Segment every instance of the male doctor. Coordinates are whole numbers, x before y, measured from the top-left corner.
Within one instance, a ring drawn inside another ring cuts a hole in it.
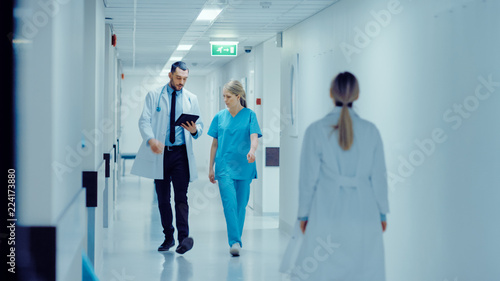
[[[170,81],[167,85],[149,92],[146,97],[142,114],[139,120],[139,126],[143,139],[132,168],[132,174],[154,179],[161,221],[165,238],[164,242],[159,246],[158,251],[167,251],[175,245],[172,208],[170,202],[171,191],[170,182],[173,183],[178,244],[176,252],[182,255],[193,247],[193,239],[189,237],[188,216],[188,204],[187,193],[189,182],[197,179],[197,170],[191,141],[200,137],[202,133],[203,125],[200,117],[196,122],[188,122],[179,126],[174,126],[175,121],[183,113],[201,116],[197,96],[183,88],[190,72],[184,62],[179,61],[172,64],[169,75]]]

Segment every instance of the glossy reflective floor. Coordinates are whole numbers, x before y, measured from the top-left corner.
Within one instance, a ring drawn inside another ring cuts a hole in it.
[[[231,257],[227,240],[225,221],[217,185],[213,185],[209,182],[206,174],[200,174],[200,179],[190,185],[189,190],[190,218],[189,216],[190,234],[194,240],[194,248],[183,255],[175,253],[176,244],[169,252],[158,253],[157,248],[164,240],[159,215],[153,181],[126,174],[119,185],[116,196],[115,217],[113,224],[105,233],[104,246],[104,259],[102,279],[107,281],[194,280],[208,281],[213,280],[282,280],[282,275],[277,271],[288,239],[286,235],[278,230],[278,217],[253,215],[252,209],[248,208],[243,235],[243,247],[240,257]]]

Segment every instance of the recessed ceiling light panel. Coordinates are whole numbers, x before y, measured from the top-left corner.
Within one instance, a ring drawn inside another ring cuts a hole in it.
[[[196,20],[197,21],[213,21],[219,15],[222,10],[223,9],[217,8],[206,8],[208,9],[203,9],[198,16]]]
[[[177,50],[182,51],[189,51],[192,47],[192,45],[179,45],[177,48]]]

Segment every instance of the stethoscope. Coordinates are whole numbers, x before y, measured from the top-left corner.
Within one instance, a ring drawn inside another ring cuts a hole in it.
[[[167,86],[164,86],[159,96],[158,102],[156,110],[158,112],[162,111],[161,110],[160,103],[162,95],[165,90],[165,87]]]
[[[162,90],[159,96],[156,110],[158,112],[162,111],[161,110],[160,103],[163,92],[165,91],[166,85],[165,85]],[[189,100],[190,102],[190,97]]]

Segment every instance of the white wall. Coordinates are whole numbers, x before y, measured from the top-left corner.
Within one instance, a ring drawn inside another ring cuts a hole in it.
[[[259,139],[259,150],[256,154],[257,163],[257,173],[258,179],[253,181],[258,183],[258,185],[253,185],[250,192],[249,206],[253,209],[255,213],[259,215],[263,213],[263,199],[265,176],[264,178],[263,170],[265,163],[265,149],[260,149],[264,145],[263,140],[267,137],[262,126],[264,122],[263,118],[264,106],[260,105],[255,111],[256,114],[259,121],[259,125],[263,134],[263,137]],[[264,77],[263,69],[264,63],[264,47],[262,43],[252,49],[255,58],[254,63],[255,70],[254,71],[254,78],[256,98],[262,98],[264,91],[264,85],[263,81]]]
[[[83,72],[81,66],[84,62],[82,54],[84,50],[84,5],[82,1],[51,2],[17,1],[14,16],[16,20],[15,48],[16,70],[16,169],[16,215],[18,225],[26,227],[17,231],[27,232],[30,227],[41,227],[40,229],[55,229],[57,234],[53,236],[45,232],[46,237],[30,237],[30,241],[23,241],[23,245],[16,244],[17,249],[30,248],[33,260],[23,263],[28,266],[41,262],[36,258],[46,256],[50,259],[55,258],[48,253],[37,253],[42,239],[46,239],[49,244],[54,238],[56,246],[55,268],[32,269],[33,276],[42,272],[55,272],[57,280],[66,280],[71,276],[81,276],[81,252],[83,248],[85,229],[85,195],[82,188],[82,157],[75,152],[81,147],[81,135],[83,110],[81,106],[83,101],[84,89]]]
[[[84,90],[82,107],[86,111],[82,121],[83,130],[82,134],[85,142],[85,151],[83,161],[83,170],[92,171],[96,171],[103,161],[103,156],[105,143],[103,134],[104,128],[103,124],[104,116],[104,83],[106,75],[104,74],[105,68],[105,40],[104,4],[97,0],[95,1],[85,1],[85,46],[83,54],[85,60],[83,67]]]
[[[23,0],[18,5],[19,17],[17,38],[29,40],[29,43],[16,45],[17,80],[17,126],[19,180],[23,187],[18,193],[19,199],[26,209],[20,208],[19,219],[24,225],[54,225],[73,198],[81,189],[81,159],[68,159],[68,150],[75,150],[81,142],[81,107],[83,82],[78,77],[83,76],[80,68],[72,68],[71,65],[81,65],[83,61],[82,56],[75,56],[74,52],[82,53],[83,47],[83,20],[82,5],[76,3],[60,6],[61,13],[54,14],[52,18],[44,12],[41,7]],[[35,21],[35,15],[43,14],[48,19],[33,29],[29,28],[30,20]],[[80,31],[75,34],[72,30]],[[67,70],[71,67],[72,71]]]
[[[71,276],[81,276],[81,257],[88,219],[85,213],[85,191],[82,187],[82,170],[103,170],[103,152],[110,152],[115,134],[113,104],[114,80],[105,91],[106,74],[114,74],[111,67],[105,73],[105,43],[110,43],[109,37],[105,41],[104,5],[101,0],[64,2],[54,1],[21,1],[15,13],[18,17],[19,32],[16,36],[24,42],[19,46],[17,80],[20,84],[16,94],[18,101],[18,147],[20,178],[19,207],[19,223],[25,226],[53,227],[57,230],[56,239],[57,248],[56,265],[57,280],[66,280]],[[113,66],[117,59],[111,50],[108,63]],[[82,140],[86,145],[82,150]]]
[[[18,4],[18,11],[22,11],[26,14],[19,14],[18,32],[16,36],[20,39],[31,40],[30,44],[16,44],[17,74],[17,130],[18,150],[19,182],[27,188],[19,190],[18,197],[24,206],[30,206],[29,210],[18,212],[19,220],[26,225],[54,225],[64,209],[81,187],[80,162],[68,163],[67,150],[73,150],[80,142],[81,117],[80,112],[82,81],[76,78],[82,74],[79,68],[71,72],[66,71],[68,64],[82,64],[81,57],[74,57],[73,51],[82,51],[83,38],[81,34],[72,36],[72,44],[65,44],[64,35],[72,28],[83,31],[83,14],[77,11],[81,8],[79,4],[63,6],[65,13],[59,13],[34,29],[29,28],[29,24],[33,24],[34,14],[43,12],[42,8],[25,1]],[[73,15],[74,21],[70,20]]]
[[[500,128],[498,109],[500,105],[499,86],[500,38],[496,35],[500,24],[497,12],[500,8],[500,3],[495,1],[423,1],[361,0],[357,1],[341,1],[311,18],[284,32],[282,59],[282,108],[289,105],[290,64],[294,56],[299,52],[300,66],[298,99],[299,138],[282,135],[280,215],[282,229],[289,229],[295,221],[297,212],[297,181],[299,153],[304,131],[311,122],[322,117],[333,107],[328,92],[331,79],[341,71],[351,71],[358,77],[361,89],[360,98],[355,107],[360,116],[374,122],[381,132],[384,143],[390,183],[390,199],[391,212],[388,217],[388,231],[384,234],[386,246],[387,280],[499,280],[500,270],[493,262],[500,247],[500,225],[492,222],[499,221],[500,207],[498,200],[500,196],[499,184]],[[496,82],[488,84],[482,81],[490,79]],[[290,130],[286,122],[283,131]]]
[[[197,95],[200,107],[201,117],[204,124],[203,135],[193,142],[193,148],[196,159],[196,162],[199,169],[207,173],[208,173],[209,160],[210,148],[212,142],[212,138],[207,135],[211,120],[210,115],[210,107],[209,103],[210,99],[209,91],[207,91],[206,84],[206,76],[190,76],[186,85],[186,89]],[[202,180],[208,180],[203,178]]]
[[[84,72],[82,78],[84,82],[83,101],[80,106],[83,114],[82,130],[80,138],[84,140],[85,148],[78,150],[83,157],[82,171],[97,172],[97,206],[87,207],[87,228],[86,253],[91,261],[97,275],[100,276],[102,269],[102,263],[104,254],[102,246],[105,233],[104,224],[104,216],[109,217],[109,213],[113,211],[109,200],[110,196],[109,179],[105,177],[106,166],[103,157],[105,153],[112,153],[112,146],[116,138],[114,88],[114,67],[116,60],[115,51],[111,44],[111,26],[105,24],[104,4],[101,0],[84,1],[85,26],[84,28],[85,46],[83,54],[84,62],[82,66]],[[110,166],[110,172],[114,173],[113,161]]]
[[[156,88],[161,87],[167,83],[168,83],[168,77],[159,77],[153,73],[145,75],[129,75],[126,69],[124,71],[124,78],[122,81],[121,106],[121,118],[120,153],[136,153],[142,141],[142,138],[138,126],[138,121],[142,111],[147,92]]]

